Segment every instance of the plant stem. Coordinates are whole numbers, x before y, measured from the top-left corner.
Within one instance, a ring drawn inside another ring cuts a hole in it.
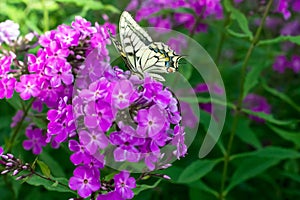
[[[44,28],[44,32],[48,31],[49,29],[49,13],[46,5],[45,4],[45,0],[42,0],[41,2],[42,4],[43,12]]]
[[[218,42],[217,54],[216,52],[216,57],[215,62],[216,60],[216,65],[219,66],[219,65],[221,54],[222,49],[225,41],[226,36],[226,32],[225,29],[222,33],[220,40],[219,44]],[[227,14],[225,19],[224,26],[222,27],[226,28],[230,22],[230,17],[231,13],[229,13],[228,16]]]
[[[247,66],[250,58],[255,47],[259,40],[259,38],[267,16],[271,6],[274,0],[270,0],[263,15],[262,20],[256,32],[254,37],[248,50],[242,66],[241,73],[240,91],[237,104],[237,109],[234,115],[234,117],[230,135],[228,143],[226,155],[225,153],[224,158],[224,162],[222,178],[221,183],[221,187],[219,197],[220,200],[224,200],[226,196],[226,194],[224,193],[228,170],[228,166],[230,158],[230,154],[233,142],[237,129],[240,111],[241,109],[244,96],[244,85]]]
[[[33,97],[28,104],[26,108],[24,108],[24,113],[21,119],[16,128],[12,134],[12,136],[9,143],[8,144],[8,151],[9,153],[12,149],[15,140],[22,126],[23,122],[24,122],[30,108],[31,108],[32,104],[35,99]]]

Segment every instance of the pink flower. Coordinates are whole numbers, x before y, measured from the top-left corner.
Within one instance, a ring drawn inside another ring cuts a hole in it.
[[[37,75],[31,74],[27,75],[22,75],[20,78],[20,82],[17,82],[15,87],[16,91],[20,93],[20,97],[24,100],[27,100],[31,98],[32,97],[36,97],[39,95],[40,91],[38,87],[37,80]]]

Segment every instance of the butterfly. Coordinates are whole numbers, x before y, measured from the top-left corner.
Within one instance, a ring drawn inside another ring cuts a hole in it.
[[[150,76],[159,81],[166,81],[160,74],[166,73],[170,73],[174,72],[178,70],[178,62],[183,56],[178,55],[167,45],[161,42],[153,42],[152,38],[148,34],[143,28],[138,25],[138,24],[126,10],[121,15],[119,23],[119,28],[120,42],[109,32],[111,41],[114,45],[121,55],[127,66],[131,72],[141,78],[144,78],[147,73]]]

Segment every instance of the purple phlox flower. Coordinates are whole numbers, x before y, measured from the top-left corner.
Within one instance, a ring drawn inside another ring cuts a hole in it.
[[[18,110],[14,117],[12,118],[12,122],[10,126],[11,128],[16,127],[16,125],[20,122],[22,118],[24,113],[23,110]],[[29,121],[30,120],[27,116],[25,119],[25,121]]]
[[[37,155],[38,153],[39,155],[42,151],[42,147],[47,145],[45,140],[46,138],[42,133],[42,129],[36,128],[34,128],[30,126],[26,129],[25,135],[26,135],[28,139],[23,141],[23,146],[25,150],[29,150],[32,149],[32,152]]]
[[[292,7],[293,11],[298,12],[300,12],[300,1],[296,0],[294,2],[293,0]]]
[[[224,94],[224,90],[217,84],[213,83],[214,84],[199,83],[194,89],[195,93],[204,93],[209,92],[210,89],[213,93],[220,95]]]
[[[285,70],[289,64],[288,64],[289,62],[286,57],[285,55],[281,55],[277,56],[274,63],[273,64],[273,70],[279,72],[280,74],[284,73]]]
[[[245,0],[234,0],[234,3],[238,3],[236,4],[243,2]]]
[[[179,24],[184,24],[184,27],[191,31],[192,31],[193,28],[196,21],[195,20],[194,16],[192,14],[188,13],[175,13],[174,16],[174,18],[178,25]]]
[[[88,21],[80,16],[75,16],[75,21],[71,22],[73,23],[71,24],[74,29],[78,31],[82,34],[82,39],[84,39],[88,36],[93,34],[96,33],[96,29],[93,27],[91,27],[91,22]]]
[[[109,22],[105,22],[103,26],[104,26],[111,31],[112,34],[115,35],[117,30],[117,26],[116,25]]]
[[[43,103],[40,99],[36,99],[33,103],[32,105],[32,109],[38,111],[38,112],[42,112],[43,107]]]
[[[130,11],[134,10],[138,7],[139,3],[139,1],[137,0],[131,0],[129,4],[127,6],[125,10]]]
[[[286,22],[280,31],[281,35],[288,35],[295,36],[300,34],[300,25],[299,21],[295,20],[294,21],[288,22]]]
[[[20,93],[20,97],[24,100],[28,100],[29,99],[33,96],[33,97],[37,97],[39,95],[40,91],[38,87],[37,80],[37,75],[33,74],[28,74],[30,75],[22,75],[20,78],[20,82],[17,82],[15,88],[18,93]]]
[[[47,114],[47,118],[50,122],[48,123],[47,138],[46,142],[50,142],[52,138],[58,143],[64,142],[67,138],[69,136],[70,136],[74,135],[75,127],[74,119],[73,117],[72,106],[66,104],[67,100],[67,98],[63,98],[65,99],[60,100],[60,102],[57,110],[53,109],[49,110]]]
[[[143,138],[134,137],[133,135],[130,135],[121,131],[118,132],[114,132],[110,134],[110,140],[113,145],[117,146],[115,150],[114,151],[114,159],[119,162],[122,162],[126,160],[130,162],[138,162],[140,159],[140,151],[135,147],[141,145],[145,142]]]
[[[61,89],[62,90],[63,90],[63,86],[62,85],[58,87],[53,87],[48,79],[43,78],[39,80],[39,85],[41,89],[41,91],[39,95],[39,99],[47,105],[48,107],[53,108],[57,106],[58,104],[57,99],[59,99]]]
[[[55,38],[56,30],[50,30],[52,31],[48,31],[44,33],[44,34],[40,36],[39,40],[39,44],[43,47],[49,47],[52,41],[56,39]]]
[[[115,190],[125,199],[132,199],[134,195],[133,191],[131,189],[135,188],[136,186],[136,182],[134,178],[130,176],[129,172],[125,171],[121,171],[120,173],[115,175],[114,178],[115,186]]]
[[[46,52],[49,57],[58,57],[65,58],[70,54],[70,50],[66,48],[62,48],[60,43],[58,42],[60,41],[53,40],[51,42],[50,40],[49,46],[45,48],[45,50]]]
[[[195,92],[198,93],[202,93],[211,92],[215,94],[220,95],[224,94],[225,91],[217,84],[215,83],[208,83],[210,84],[203,83],[199,83],[194,89]],[[213,109],[214,107],[212,103],[199,103],[199,107],[203,110],[211,114],[213,113]],[[216,118],[217,118],[217,116],[213,116]]]
[[[83,166],[79,166],[73,171],[74,176],[70,178],[69,183],[69,187],[73,190],[77,190],[80,197],[85,198],[91,195],[91,193],[97,191],[100,187],[101,186],[100,182],[99,177],[95,177],[93,173],[89,168]]]
[[[87,151],[91,154],[95,154],[98,149],[103,149],[108,145],[109,141],[108,139],[103,132],[94,130],[90,131],[89,131],[84,130],[79,132],[79,138],[81,142],[86,148]]]
[[[150,77],[146,77],[145,79],[144,88],[144,94],[143,96],[150,101],[152,100],[156,103],[161,107],[164,108],[168,106],[171,100],[172,94],[172,93],[165,88],[164,90],[163,88],[163,84],[159,82],[154,80]]]
[[[155,162],[156,164],[158,160],[159,162],[160,154],[161,156],[160,152],[150,152],[144,155],[145,157],[145,163],[149,170],[154,171],[156,167]]]
[[[95,169],[94,171],[95,174],[99,173],[99,169],[98,171],[99,167],[100,169],[104,168],[105,164],[105,159],[103,158],[105,158],[103,154],[101,154],[98,150],[95,154],[88,156],[91,158],[89,159],[84,159],[83,162],[85,166],[89,166],[91,168]],[[100,177],[100,174],[99,175]]]
[[[178,106],[179,103],[178,103],[177,99],[173,98],[171,98],[171,100],[166,110],[168,115],[167,116],[168,119],[170,123],[174,124],[178,124],[181,120],[182,119],[181,114],[182,116],[181,111],[178,110],[179,107]]]
[[[187,48],[187,41],[185,37],[181,35],[177,36],[179,37],[172,37],[168,40],[167,44],[177,53],[179,54],[183,51],[180,50]]]
[[[263,112],[267,114],[270,114],[271,112],[271,107],[269,103],[267,102],[266,98],[263,97],[255,94],[251,94],[251,93],[247,95],[244,100],[243,103],[246,108],[250,109],[254,112]],[[250,114],[249,118],[258,122],[264,122],[264,119],[262,119],[258,117],[251,115]]]
[[[204,17],[206,17],[210,15],[214,15],[217,19],[222,19],[223,17],[223,11],[222,7],[221,0],[207,0],[205,1],[206,3],[205,8]],[[202,12],[202,7],[201,10],[196,10],[196,13],[199,14]],[[197,1],[201,3],[202,2],[204,1],[202,1]]]
[[[176,155],[177,159],[181,159],[179,158],[183,156],[187,153],[187,147],[184,142],[185,141],[184,134],[185,136],[184,128],[178,125],[177,124],[174,128],[174,136],[171,142],[175,147],[176,145],[176,150],[173,151],[173,154]]]
[[[108,93],[108,91],[110,91],[111,87],[110,89],[111,84],[106,78],[102,77],[97,81],[93,82],[90,84],[88,89],[84,89],[80,92],[79,96],[83,98],[88,101],[95,101],[99,99],[104,99],[107,97]]]
[[[98,127],[104,132],[108,130],[111,126],[114,119],[114,114],[111,105],[108,103],[100,100],[96,102],[96,103],[92,101],[87,104],[84,109],[85,115],[84,120],[84,124],[89,128],[94,128]]]
[[[295,73],[299,73],[300,71],[300,56],[294,55],[293,55],[290,63],[291,65],[291,67]]]
[[[109,60],[109,56],[108,55],[109,53],[107,49],[106,48],[106,44],[110,44],[109,36],[108,29],[107,31],[108,27],[114,34],[116,31],[116,27],[115,25],[108,22],[107,21],[104,25],[100,25],[97,23],[95,23],[95,25],[97,32],[91,37],[90,44],[92,49],[97,48],[100,50],[101,50],[101,54],[108,60]]]
[[[99,53],[99,49],[94,49],[93,51],[89,53],[85,61],[85,64],[81,70],[80,76],[81,75],[82,75],[84,80],[83,82],[86,84],[85,78],[87,77],[90,78],[91,81],[95,81],[103,77],[104,73],[110,69],[111,69],[109,62],[104,59],[106,57],[101,55],[103,53]],[[78,81],[77,79],[76,82]]]
[[[86,163],[90,161],[91,158],[90,157],[89,153],[85,150],[85,146],[79,143],[78,141],[74,140],[70,140],[69,143],[69,149],[73,152],[74,152],[70,157],[71,162],[75,165],[78,165],[82,163]]]
[[[163,129],[164,130],[168,123],[164,112],[158,105],[154,105],[147,109],[142,109],[138,111],[137,115],[136,120],[138,124],[137,130],[137,134],[142,137],[153,137],[160,133]]]
[[[0,146],[0,157],[2,155],[4,151],[3,147]]]
[[[29,72],[39,73],[43,71],[46,62],[46,58],[47,56],[45,51],[42,48],[38,50],[37,55],[38,56],[32,55],[34,54],[29,54],[28,57],[28,68]]]
[[[291,13],[288,9],[289,4],[288,0],[279,0],[277,8],[277,12],[282,13],[283,16],[285,20],[289,19],[291,17]]]
[[[172,23],[170,17],[163,18],[162,16],[158,16],[156,17],[152,17],[148,19],[149,23],[153,26],[159,28],[167,29],[171,29],[172,25]],[[161,32],[165,32],[167,30],[163,30],[157,29]]]
[[[138,22],[142,20],[143,19],[147,18],[151,15],[157,12],[162,8],[158,7],[153,7],[149,6],[151,7],[144,7],[140,9],[136,12],[136,16],[135,17],[136,21],[138,21]]]
[[[194,89],[196,93],[205,93],[209,91],[208,86],[206,83],[199,83]]]
[[[198,117],[197,117],[189,104],[185,102],[180,102],[181,112],[182,120],[182,124],[183,126],[192,128],[196,127],[198,121]]]
[[[122,80],[118,82],[117,82],[114,87],[112,93],[112,105],[113,105],[118,109],[122,109],[126,108],[132,103],[139,97],[137,92],[134,89],[132,83],[128,80]]]
[[[0,99],[6,98],[7,99],[12,98],[15,88],[16,80],[15,78],[3,78],[1,79],[0,80]]]
[[[60,43],[62,48],[68,48],[72,46],[77,46],[79,42],[80,31],[75,30],[69,26],[64,24],[57,26],[57,33],[54,38],[61,42]]]
[[[14,53],[10,52],[10,56],[2,56],[0,59],[0,77],[2,76],[6,76],[10,71],[11,70],[10,67],[12,63],[13,59],[17,58],[16,57],[16,55]]]
[[[0,23],[0,45],[3,42],[7,43],[5,44],[9,44],[13,41],[17,41],[16,40],[20,33],[19,28],[19,24],[16,23],[10,20],[6,20],[6,21]]]
[[[109,192],[105,194],[100,194],[97,196],[97,200],[124,200],[124,198],[122,198],[122,196],[116,191],[111,191],[113,192]]]
[[[54,59],[49,59],[49,61],[46,68],[45,69],[45,75],[51,77],[50,82],[53,87],[57,87],[61,85],[63,81],[66,85],[70,85],[73,82],[74,78],[74,77],[71,70],[72,67],[71,66],[65,59],[59,58],[52,58]]]

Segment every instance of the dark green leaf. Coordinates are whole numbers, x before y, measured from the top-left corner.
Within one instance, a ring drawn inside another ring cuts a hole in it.
[[[22,110],[22,107],[21,100],[18,94],[16,93],[14,93],[13,97],[9,99],[6,99],[7,102],[13,107],[17,110]]]
[[[45,162],[48,166],[53,175],[57,177],[64,177],[65,175],[65,174],[62,168],[63,166],[59,165],[61,164],[59,163],[45,151],[43,151],[42,154],[39,155],[39,159]]]
[[[37,162],[44,176],[45,175],[48,179],[50,177],[51,173],[49,168],[43,161],[37,160]]]
[[[277,97],[285,102],[295,109],[296,111],[300,112],[300,106],[298,105],[290,98],[285,94],[281,92],[280,92],[277,90],[270,87],[263,81],[262,82],[263,88],[268,92],[276,97]]]
[[[180,175],[178,181],[180,183],[189,183],[195,181],[199,179],[211,171],[215,166],[217,164],[221,161],[219,160],[198,160],[196,161],[195,161],[185,168],[183,172]]]
[[[297,123],[297,121],[300,121],[298,120],[278,120],[274,118],[272,114],[267,114],[263,112],[254,112],[250,110],[246,109],[242,109],[243,112],[245,113],[259,117],[273,124],[282,125],[289,125]]]
[[[300,131],[298,132],[293,132],[282,129],[281,129],[270,124],[267,124],[271,129],[281,137],[284,139],[292,142],[299,147],[300,147]]]
[[[258,42],[258,45],[265,45],[278,43],[286,41],[289,41],[296,44],[300,45],[300,37],[299,35],[297,36],[279,36],[279,37],[267,40],[262,40]]]
[[[206,192],[215,195],[213,196],[218,196],[218,192],[208,186],[200,180],[198,180],[194,182],[188,184],[190,188],[194,188],[205,191]]]
[[[39,117],[32,117],[32,119],[35,125],[39,128],[46,130],[47,128],[48,121],[44,118],[43,117],[37,118]]]
[[[134,194],[136,195],[145,190],[150,189],[157,187],[159,183],[160,183],[162,179],[157,180],[153,185],[144,185],[146,184],[141,185],[137,185],[137,187],[133,189]]]
[[[253,38],[253,34],[250,30],[249,28],[248,21],[245,15],[235,8],[232,5],[230,0],[224,0],[224,6],[228,13],[229,11],[230,15],[230,16],[232,20],[236,20],[240,28],[249,38],[251,41]]]
[[[300,157],[300,153],[294,150],[286,149],[279,147],[267,147],[267,148],[252,152],[248,153],[245,153],[237,159],[234,161],[238,164],[236,165],[238,166],[233,175],[229,185],[226,190],[227,192],[234,188],[237,185],[247,180],[260,174],[269,168],[275,165],[281,161],[281,160],[288,159],[295,159]]]
[[[258,149],[262,148],[262,146],[259,140],[255,134],[249,126],[250,121],[247,119],[240,119],[238,124],[237,126],[237,130],[236,132],[238,137],[243,141],[248,144],[249,144]]]
[[[36,186],[42,186],[46,189],[51,191],[62,192],[68,192],[72,193],[76,195],[76,192],[72,191],[68,186],[68,180],[65,178],[51,178],[56,182],[53,182],[49,180],[47,180],[38,176],[33,176],[29,178],[26,181],[28,184]]]
[[[261,73],[263,69],[264,69],[269,66],[264,63],[259,63],[256,65],[251,67],[251,71],[247,73],[244,84],[244,87],[243,98],[245,98],[249,91],[257,84]]]

